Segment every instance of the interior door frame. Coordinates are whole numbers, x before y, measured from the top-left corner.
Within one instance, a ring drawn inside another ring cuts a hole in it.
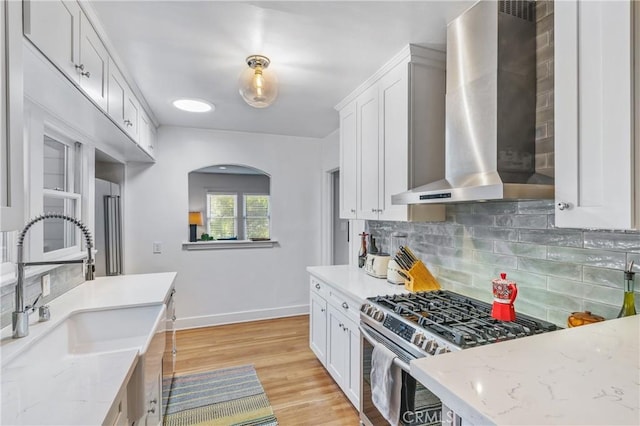
[[[321,223],[321,265],[333,265],[333,242],[334,244],[333,231],[334,223],[333,216],[334,204],[333,177],[333,173],[339,171],[339,166],[328,170],[324,171],[322,178]]]

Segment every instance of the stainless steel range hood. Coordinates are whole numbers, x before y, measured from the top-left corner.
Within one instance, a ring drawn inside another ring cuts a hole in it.
[[[534,2],[518,0],[487,1],[477,3],[449,24],[447,31],[447,43],[445,179],[392,196],[392,204],[414,204],[500,200],[554,198],[553,179],[535,173],[535,114],[536,96],[535,23]]]

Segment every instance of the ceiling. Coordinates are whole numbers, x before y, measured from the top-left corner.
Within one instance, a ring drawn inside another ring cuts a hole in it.
[[[338,127],[338,116],[333,107],[408,43],[444,49],[446,24],[476,1],[412,1],[370,2],[348,1],[335,2],[315,1],[248,2],[236,1],[104,1],[91,0],[90,4],[123,64],[141,91],[160,124],[191,127],[314,137],[325,137]],[[274,104],[264,109],[255,109],[246,104],[238,93],[238,77],[246,67],[245,58],[253,53],[268,56],[279,81],[279,94]],[[203,99],[215,105],[215,111],[204,113],[189,113],[175,109],[170,102],[183,97]]]

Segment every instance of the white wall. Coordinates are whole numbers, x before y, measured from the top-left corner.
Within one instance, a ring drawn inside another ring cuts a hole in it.
[[[177,327],[183,328],[296,314],[308,312],[308,277],[305,266],[320,264],[321,149],[322,141],[317,139],[172,127],[160,127],[158,135],[157,161],[155,165],[131,164],[127,165],[127,191],[125,195],[125,270],[126,274],[177,270],[176,293]],[[184,251],[181,243],[188,241],[188,172],[213,164],[239,164],[257,168],[271,175],[272,237],[280,243],[275,248]],[[162,242],[162,254],[152,254],[153,241]]]

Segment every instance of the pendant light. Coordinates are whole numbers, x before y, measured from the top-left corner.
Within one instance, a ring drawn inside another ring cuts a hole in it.
[[[241,75],[239,81],[239,93],[250,106],[257,108],[264,108],[270,106],[275,100],[278,94],[277,79],[273,72],[267,71],[270,61],[267,57],[260,55],[253,55],[246,58],[248,67]]]

